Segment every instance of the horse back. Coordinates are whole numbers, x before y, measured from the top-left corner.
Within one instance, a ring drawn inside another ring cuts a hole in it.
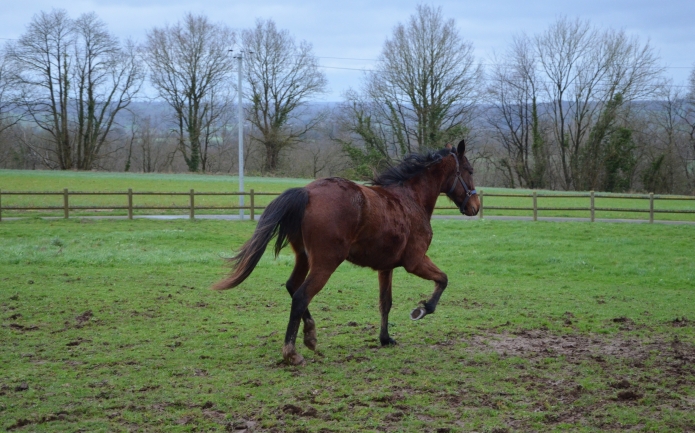
[[[366,266],[375,269],[390,269],[400,266],[414,235],[422,237],[422,243],[428,245],[431,238],[431,229],[428,221],[420,209],[411,209],[412,203],[392,188],[370,187],[363,186],[342,178],[328,178],[314,181],[306,187],[309,192],[309,202],[305,212],[302,228],[304,247],[311,256],[340,261],[347,260],[360,266]]]

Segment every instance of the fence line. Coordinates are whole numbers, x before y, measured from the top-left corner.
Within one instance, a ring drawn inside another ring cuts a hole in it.
[[[133,219],[133,210],[188,210],[190,219],[194,219],[196,210],[250,210],[250,220],[255,220],[256,211],[265,209],[265,206],[257,206],[255,200],[256,196],[277,196],[281,193],[265,192],[256,192],[252,189],[248,192],[195,192],[193,188],[188,192],[134,192],[131,187],[126,191],[103,192],[93,191],[70,191],[66,188],[61,191],[0,191],[0,222],[4,211],[33,210],[62,210],[65,219],[69,218],[70,210],[127,210],[128,219]],[[481,189],[479,195],[481,206],[479,210],[479,218],[483,218],[485,210],[512,211],[529,211],[533,213],[533,220],[537,221],[539,211],[584,211],[589,212],[591,222],[595,222],[595,212],[636,212],[649,214],[649,222],[653,224],[655,213],[687,214],[695,214],[695,209],[655,209],[654,204],[656,200],[681,201],[694,201],[694,196],[678,196],[647,194],[613,194],[589,192],[585,193],[547,193],[534,191],[530,193],[485,193]],[[63,206],[2,206],[2,197],[11,195],[63,195]],[[70,205],[70,196],[87,196],[90,195],[106,195],[113,196],[126,195],[127,205],[120,206]],[[195,206],[195,196],[243,196],[250,196],[249,206]],[[133,205],[133,196],[188,196],[188,206],[167,206]],[[647,208],[625,208],[595,207],[595,198],[650,200]],[[538,198],[589,198],[589,207],[538,207]],[[532,199],[532,207],[509,206],[483,206],[484,197],[528,198]],[[434,210],[458,210],[458,207],[440,206]]]

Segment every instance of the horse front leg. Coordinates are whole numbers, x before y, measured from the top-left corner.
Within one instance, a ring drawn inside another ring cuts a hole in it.
[[[416,307],[410,314],[411,320],[418,320],[429,314],[433,314],[435,310],[440,298],[448,283],[448,276],[443,272],[425,255],[424,260],[405,267],[406,271],[427,280],[435,281],[435,288],[433,293],[429,300],[422,306]]]
[[[385,270],[383,271],[378,271],[380,295],[380,303],[379,304],[381,316],[381,327],[379,337],[382,346],[395,345],[396,341],[389,336],[388,327],[388,317],[392,304],[392,280],[393,270]]]

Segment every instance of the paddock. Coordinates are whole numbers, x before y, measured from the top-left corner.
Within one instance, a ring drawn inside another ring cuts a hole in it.
[[[0,410],[1,428],[13,431],[254,431],[258,432],[399,431],[625,431],[687,431],[695,429],[695,266],[692,251],[695,227],[686,225],[470,220],[434,220],[431,256],[449,276],[449,285],[434,314],[416,323],[408,318],[413,305],[429,296],[432,284],[397,270],[394,274],[390,333],[400,344],[382,348],[379,342],[378,283],[376,273],[344,263],[312,303],[320,337],[317,354],[306,354],[306,367],[284,366],[279,351],[290,300],[283,286],[295,258],[285,249],[276,261],[268,251],[251,277],[239,287],[221,294],[207,288],[228,271],[222,259],[251,235],[256,223],[207,220],[93,220],[76,217],[66,220],[27,219],[0,223]]]

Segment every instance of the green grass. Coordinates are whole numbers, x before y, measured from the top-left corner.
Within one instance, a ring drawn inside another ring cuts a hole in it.
[[[0,191],[49,191],[58,192],[66,188],[72,191],[98,191],[123,192],[131,188],[136,192],[175,192],[186,193],[192,189],[199,192],[238,192],[238,178],[234,176],[183,174],[154,174],[7,170],[0,170]],[[595,218],[648,219],[649,200],[640,199],[622,199],[610,197],[596,198],[595,207],[642,209],[646,212],[596,212]],[[108,209],[98,211],[79,210],[71,211],[71,215],[126,215],[126,210],[109,209],[109,206],[127,206],[127,199],[125,195],[111,196],[70,196],[70,204],[77,206],[97,205]],[[246,177],[245,182],[245,191],[280,193],[288,188],[307,185],[311,180],[278,178]],[[62,195],[44,196],[27,196],[5,195],[1,197],[3,206],[63,206]],[[185,196],[136,196],[134,198],[134,206],[189,206],[189,198]],[[553,198],[539,197],[538,207],[589,207],[589,198]],[[528,197],[497,197],[487,196],[484,200],[485,206],[532,207],[532,199]],[[196,206],[236,206],[239,202],[237,196],[196,196]],[[679,201],[655,200],[655,209],[671,209],[695,211],[695,200]],[[589,211],[539,211],[539,217],[589,217]],[[4,216],[62,216],[62,210],[50,211],[3,211]],[[659,213],[654,217],[659,220],[695,221],[695,213],[664,214]],[[483,213],[488,216],[504,215],[511,216],[532,216],[532,211],[496,210],[488,209]],[[532,190],[513,190],[480,186],[477,189],[489,193],[530,194]],[[164,210],[135,210],[136,215],[159,213],[164,214],[186,214],[187,210]],[[274,197],[270,196],[256,196],[256,206],[264,206]],[[440,197],[438,207],[452,207],[451,203],[446,197]],[[437,210],[435,214],[448,215],[458,215],[458,210]],[[199,210],[198,213],[212,214],[217,213],[231,213],[236,211]],[[557,194],[545,190],[544,194]]]
[[[286,249],[276,261],[267,253],[252,276],[239,288],[220,293],[206,289],[227,271],[222,260],[251,235],[255,224],[223,221],[74,221],[26,220],[0,223],[0,428],[23,431],[231,431],[254,422],[255,431],[295,432],[358,431],[625,431],[692,431],[695,427],[695,264],[691,256],[695,227],[568,223],[434,220],[435,237],[429,255],[448,274],[450,283],[435,314],[413,323],[407,313],[431,293],[432,284],[397,270],[394,276],[394,307],[391,314],[391,334],[400,344],[386,349],[378,347],[378,292],[375,272],[343,264],[310,306],[318,327],[319,353],[300,347],[309,364],[301,369],[281,364],[281,348],[291,300],[283,287],[294,261]]]

